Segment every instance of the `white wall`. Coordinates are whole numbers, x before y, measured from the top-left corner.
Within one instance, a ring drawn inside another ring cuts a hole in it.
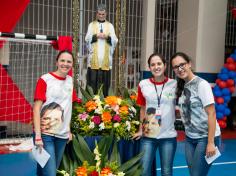
[[[226,21],[227,5],[227,0],[179,0],[178,22],[177,43],[177,51],[184,51],[192,57],[195,72],[214,73],[219,72],[223,65],[224,61],[224,57]]]

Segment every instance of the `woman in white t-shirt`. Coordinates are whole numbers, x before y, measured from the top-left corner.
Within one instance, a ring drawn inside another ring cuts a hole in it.
[[[185,153],[188,166],[191,176],[206,176],[208,172],[211,165],[206,163],[205,156],[210,157],[216,154],[216,148],[219,144],[220,138],[220,129],[218,124],[216,120],[216,115],[214,103],[214,98],[210,84],[205,80],[197,76],[192,72],[191,68],[191,64],[189,56],[184,53],[179,52],[179,53],[174,54],[171,58],[172,67],[175,73],[178,78],[177,85],[177,89],[176,93],[179,106],[181,111],[181,115],[185,128],[186,137],[185,146]]]
[[[50,154],[50,158],[43,169],[38,163],[37,168],[37,175],[44,176],[56,176],[56,171],[60,164],[64,151],[66,144],[72,137],[70,131],[70,125],[72,110],[72,101],[76,101],[77,97],[75,92],[73,89],[73,81],[72,77],[67,74],[72,69],[73,61],[73,57],[71,51],[64,50],[59,53],[57,57],[56,62],[57,70],[53,72],[50,72],[41,76],[38,81],[36,86],[34,98],[33,116],[34,124],[34,142],[37,147],[41,149],[43,148]]]
[[[155,159],[157,148],[159,149],[160,158],[161,164],[161,171],[162,175],[171,176],[172,172],[173,162],[177,143],[176,138],[177,134],[174,126],[175,118],[175,99],[176,81],[165,76],[166,64],[164,57],[159,54],[154,53],[149,57],[148,62],[149,68],[152,74],[152,78],[142,80],[139,84],[138,88],[138,92],[137,103],[141,106],[140,115],[141,124],[139,130],[133,137],[135,139],[141,138],[141,151],[144,151],[144,155],[142,159],[143,171],[142,176],[148,176],[153,175],[152,170],[152,164],[154,159]]]

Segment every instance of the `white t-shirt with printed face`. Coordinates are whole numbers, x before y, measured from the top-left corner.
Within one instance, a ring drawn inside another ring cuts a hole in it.
[[[159,127],[161,129],[155,130],[151,130],[149,131],[153,133],[149,135],[150,137],[154,137],[154,132],[158,132],[155,137],[156,139],[163,138],[169,138],[176,137],[177,133],[174,126],[175,118],[175,101],[176,81],[172,79],[168,78],[163,82],[161,83],[155,83],[152,79],[148,79],[142,80],[139,84],[138,98],[137,101],[138,104],[146,107],[146,111],[151,108],[153,108],[157,109],[158,106],[157,92],[158,93],[159,97],[162,91],[161,99],[160,100],[161,120],[154,124],[157,124],[155,128]],[[151,123],[151,119],[150,122],[148,121],[147,123]],[[155,85],[157,89],[156,93]]]
[[[46,124],[45,128],[42,133],[55,136],[61,138],[68,138],[69,136],[71,116],[72,114],[73,82],[72,77],[67,75],[66,78],[62,78],[57,76],[52,73],[49,73],[44,75],[38,80],[35,92],[35,100],[41,100],[44,102],[41,109],[41,119],[44,118],[46,119]]]
[[[206,81],[197,76],[194,79],[189,82],[185,84],[184,90],[179,100],[179,104],[181,108],[181,116],[185,126],[185,132],[188,137],[193,138],[200,138],[207,137],[208,135],[208,116],[204,108],[208,105],[213,104],[215,103],[214,98],[210,84]],[[216,123],[216,129],[215,136],[219,136],[220,134],[220,128],[217,122]]]

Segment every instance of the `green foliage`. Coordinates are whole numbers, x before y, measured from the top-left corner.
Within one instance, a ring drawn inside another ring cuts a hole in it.
[[[109,136],[105,136],[100,139],[97,143],[98,150],[100,154],[100,164],[98,163],[97,154],[94,149],[94,152],[91,151],[83,137],[77,134],[73,139],[72,144],[68,145],[65,151],[61,165],[58,171],[58,175],[63,175],[67,172],[71,176],[76,176],[76,169],[82,166],[86,168],[88,173],[95,171],[100,172],[104,168],[111,168],[112,173],[116,174],[119,172],[124,172],[127,176],[141,175],[142,169],[140,162],[139,162],[143,155],[143,153],[138,154],[133,158],[123,164],[121,164],[120,160],[120,156],[118,150],[117,140],[113,138],[113,133]],[[100,170],[98,169],[98,165],[102,169]],[[113,151],[109,154],[110,149]]]

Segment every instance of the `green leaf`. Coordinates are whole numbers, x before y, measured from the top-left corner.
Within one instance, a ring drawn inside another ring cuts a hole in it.
[[[112,88],[110,87],[108,91],[108,95],[110,96],[114,96],[115,94]]]
[[[119,170],[125,172],[127,172],[128,168],[129,169],[134,165],[142,158],[144,153],[142,153],[144,152],[140,153],[128,161],[121,165],[118,169]]]
[[[98,90],[97,94],[99,95],[101,99],[104,99],[103,88],[103,83]]]
[[[61,163],[60,169],[61,168],[65,169],[63,170],[69,171],[70,167],[69,164],[70,166],[70,159],[68,154],[66,153],[64,153]]]
[[[70,167],[69,174],[72,176],[74,174],[75,170],[75,168],[74,168],[72,163],[71,162]]]
[[[140,176],[142,172],[142,167],[141,163],[137,163],[134,165],[124,173],[126,174],[124,175],[129,176]]]
[[[93,97],[86,91],[80,86],[80,90],[82,94],[84,99],[86,100],[84,101],[88,101],[92,99]]]
[[[118,144],[116,139],[115,138],[115,143],[114,141],[112,152],[110,157],[110,161],[113,162],[117,162],[118,166],[122,165],[121,164],[121,162],[120,155],[118,149]]]
[[[83,137],[77,134],[77,135],[72,141],[74,150],[77,157],[77,158],[83,162],[84,161],[88,161],[88,162],[90,165],[94,165],[95,164],[94,155],[89,148],[86,142]]]
[[[111,136],[106,136],[102,137],[100,141],[98,143],[98,147],[101,154],[101,158],[103,158],[104,159],[101,164],[103,166],[105,166],[106,161],[107,163],[108,157],[108,153],[112,143],[113,139],[113,135],[109,135]]]
[[[87,93],[90,94],[91,97],[94,97],[95,90],[93,90],[93,88],[91,86],[87,85],[86,88]]]

